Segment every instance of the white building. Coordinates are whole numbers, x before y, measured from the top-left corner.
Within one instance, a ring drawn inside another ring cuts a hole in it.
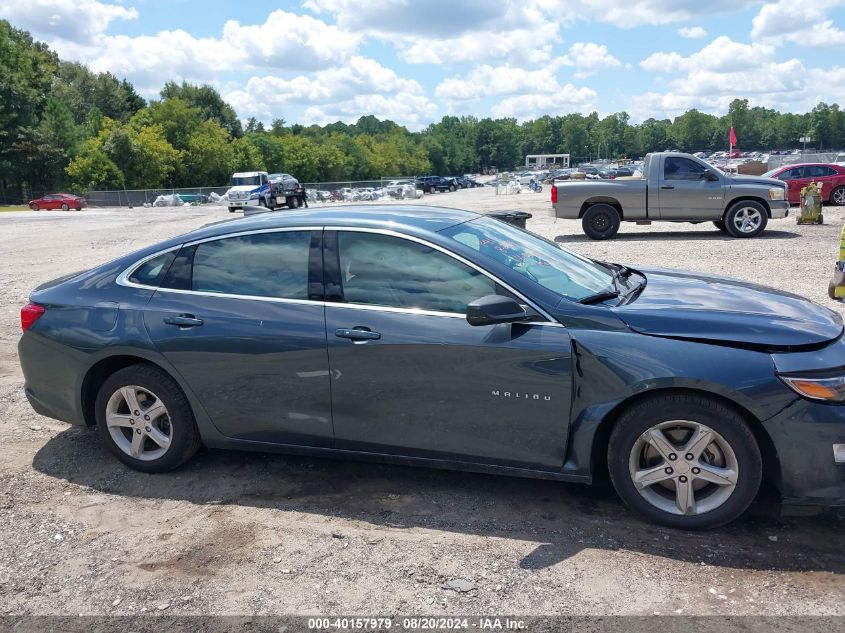
[[[539,154],[537,155],[526,155],[525,162],[525,167],[530,169],[533,168],[545,168],[553,165],[560,168],[568,168],[570,165],[570,154]]]

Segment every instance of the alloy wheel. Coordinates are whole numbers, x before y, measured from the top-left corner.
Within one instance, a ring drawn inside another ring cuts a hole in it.
[[[672,420],[655,425],[644,432],[633,445],[629,459],[629,473],[635,488],[644,499],[654,507],[671,514],[686,516],[704,514],[722,506],[730,497],[737,485],[739,474],[737,457],[733,449],[723,436],[701,423],[685,420]]]
[[[759,228],[762,221],[762,215],[760,211],[753,207],[742,207],[734,216],[733,221],[735,228],[741,233],[753,233]]]
[[[172,439],[172,427],[168,411],[163,402],[151,391],[135,385],[127,385],[116,390],[109,399],[106,408],[106,423],[110,435],[117,447],[132,458],[144,461],[151,461],[162,457],[170,447]]]
[[[845,187],[840,187],[832,192],[832,199],[833,203],[837,206],[845,206]]]

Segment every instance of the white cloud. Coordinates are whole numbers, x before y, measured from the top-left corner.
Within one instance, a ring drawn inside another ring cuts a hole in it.
[[[579,43],[572,44],[567,55],[576,68],[575,78],[584,78],[606,68],[618,68],[622,66],[621,62],[609,52],[607,46],[603,44],[587,43]]]
[[[843,0],[815,0],[811,3],[797,3],[783,0],[764,4],[757,16],[752,21],[752,39],[779,45],[787,42],[809,47],[845,47],[845,31],[837,28],[827,16],[828,10],[844,4]]]
[[[667,73],[676,73],[694,70],[703,70],[727,73],[743,69],[760,67],[764,62],[774,59],[775,48],[769,45],[760,43],[746,44],[736,42],[725,36],[719,36],[702,49],[688,57],[684,57],[675,52],[656,52],[640,62],[640,66],[647,71]]]
[[[499,2],[484,0],[386,0],[376,3],[364,3],[354,0],[307,0],[303,6],[315,12],[332,16],[341,27],[392,43],[404,62],[412,63],[455,64],[505,59],[513,63],[538,63],[550,59],[552,44],[558,41],[558,35],[563,18],[550,13],[544,7],[550,0],[503,0]]]
[[[357,95],[350,100],[318,106],[311,106],[305,110],[303,121],[306,124],[325,124],[337,121],[353,122],[365,114],[373,115],[381,119],[389,119],[406,126],[412,130],[418,130],[426,126],[436,117],[437,107],[426,96],[406,93],[400,93],[392,96],[386,96],[378,94]]]
[[[561,115],[576,112],[589,112],[598,109],[598,95],[593,89],[586,87],[578,88],[571,84],[567,84],[554,91],[531,94],[523,94],[506,98],[491,108],[491,114],[495,117],[514,117],[521,121],[535,119],[544,115]]]
[[[358,111],[355,117],[352,108],[356,105],[372,105],[382,111],[391,111],[395,113],[394,122],[413,126],[419,123],[419,115],[409,116],[408,107],[412,103],[422,114],[433,111],[434,106],[423,94],[422,88],[417,81],[402,78],[394,71],[369,58],[355,56],[344,66],[317,71],[309,75],[299,75],[290,79],[276,75],[252,76],[244,86],[226,92],[223,97],[234,106],[241,117],[254,117],[265,120],[284,115],[290,105],[311,105],[306,111],[308,122],[356,119],[363,114],[376,114],[369,111]]]
[[[701,38],[706,37],[707,33],[703,27],[699,26],[694,26],[690,27],[683,27],[679,28],[677,32],[682,37],[690,39],[697,39]]]
[[[134,20],[139,17],[136,9],[118,4],[106,3],[95,0],[5,0],[2,9],[2,17],[10,21],[14,26],[28,30],[38,37],[51,39],[57,38],[82,44],[90,44],[105,33],[112,21],[119,20]]]
[[[760,43],[743,44],[726,37],[719,37],[699,51],[686,57],[674,52],[653,54],[640,63],[645,70],[680,75],[665,83],[665,92],[651,91],[632,97],[629,111],[635,121],[652,116],[674,117],[691,108],[715,114],[725,112],[733,98],[747,98],[752,105],[772,108],[784,111],[804,111],[815,106],[823,89],[830,95],[830,86],[825,79],[825,88],[813,84],[829,74],[845,84],[845,71],[835,68],[830,70],[808,69],[797,59],[775,61],[775,50],[772,45]]]
[[[692,18],[736,11],[757,2],[753,0],[712,0],[706,3],[699,0],[634,0],[630,1],[610,0],[594,0],[587,6],[579,0],[547,0],[541,3],[552,13],[566,12],[580,20],[608,23],[623,29],[633,28],[644,25],[664,25],[688,20]]]
[[[560,87],[555,75],[556,69],[562,65],[572,65],[568,58],[558,58],[541,70],[528,70],[507,64],[498,66],[483,65],[475,67],[468,73],[462,76],[450,77],[442,81],[435,89],[435,96],[450,103],[473,101],[486,97],[532,92],[542,89],[550,92],[555,91]]]
[[[361,38],[317,19],[277,10],[272,12],[261,25],[242,25],[235,21],[226,22],[219,37],[198,38],[183,30],[163,31],[156,34],[133,37],[122,35],[100,37],[95,44],[79,44],[56,39],[51,43],[62,56],[84,62],[97,72],[108,70],[137,84],[139,91],[148,96],[154,95],[167,80],[212,81],[222,72],[274,69],[281,72],[314,71],[320,69],[340,67],[352,60]]]

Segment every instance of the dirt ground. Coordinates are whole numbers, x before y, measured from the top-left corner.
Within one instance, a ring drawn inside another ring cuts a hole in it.
[[[35,285],[230,215],[222,206],[167,209],[92,209],[81,212],[0,213],[0,534],[0,614],[461,614],[845,614],[845,517],[840,513],[785,519],[765,493],[745,519],[712,533],[684,533],[652,526],[632,516],[605,484],[592,487],[490,476],[261,454],[205,451],[178,472],[151,476],[129,470],[105,453],[94,433],[35,415],[24,398],[16,348],[20,308]],[[515,208],[535,213],[528,227],[587,255],[632,264],[681,267],[752,280],[801,294],[844,313],[826,294],[845,208],[825,208],[827,225],[798,227],[793,218],[773,221],[764,236],[751,240],[730,240],[708,224],[623,225],[617,240],[591,243],[582,235],[579,222],[550,219],[548,193],[497,196],[487,188],[426,196],[422,202],[474,209]],[[443,587],[457,578],[460,592]]]

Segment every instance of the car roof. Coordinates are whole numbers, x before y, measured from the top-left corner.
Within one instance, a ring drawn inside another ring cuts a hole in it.
[[[237,232],[303,226],[321,226],[387,228],[411,233],[434,232],[477,218],[482,214],[466,210],[418,205],[339,205],[328,208],[314,208],[291,211],[267,212],[232,220],[227,220],[207,225],[191,233],[181,236],[181,242]]]
[[[795,167],[812,166],[821,166],[837,168],[842,168],[834,163],[824,163],[816,162],[814,163],[797,163],[785,165],[777,169],[793,168]]]

